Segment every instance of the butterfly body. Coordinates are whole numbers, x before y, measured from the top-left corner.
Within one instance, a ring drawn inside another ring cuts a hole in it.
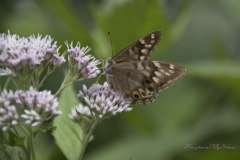
[[[115,90],[124,94],[126,97],[131,98],[134,104],[139,103],[145,104],[149,102],[153,102],[158,93],[162,90],[175,83],[183,77],[185,73],[185,68],[181,65],[169,62],[159,61],[155,61],[149,60],[152,53],[161,39],[161,31],[156,31],[151,33],[136,41],[121,51],[116,55],[107,59],[104,69],[108,83]]]

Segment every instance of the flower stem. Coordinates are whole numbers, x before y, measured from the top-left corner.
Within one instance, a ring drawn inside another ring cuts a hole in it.
[[[27,132],[27,128],[26,130],[20,122],[19,128],[20,127],[24,133],[28,136],[30,135],[28,131]]]
[[[26,139],[28,140],[27,143],[27,154],[28,152],[27,156],[27,160],[28,159],[30,160],[31,158],[29,157],[32,157],[32,160],[36,160],[34,148],[33,139],[34,134],[31,127],[29,128],[27,129],[29,130],[25,129],[22,125],[19,125],[22,130],[24,131],[28,138]]]
[[[57,92],[55,93],[54,97],[57,97],[61,92],[61,91],[73,83],[77,81],[83,80],[81,79],[77,79],[75,74],[73,74],[69,71],[67,74],[67,75],[61,85]]]
[[[69,82],[67,82],[69,78],[69,74],[70,76],[69,72],[68,72],[65,78],[57,92],[55,93],[54,97],[57,97],[63,89],[67,87],[68,86],[67,83]]]
[[[21,123],[19,126],[26,135],[27,136],[27,140],[26,153],[26,159],[29,160],[31,159],[31,156],[30,153],[31,155],[30,150],[31,150],[30,147],[30,139],[29,141],[30,134],[26,128],[25,130],[25,128]]]
[[[19,137],[20,139],[20,136],[15,126],[13,126],[13,129],[18,139]]]
[[[34,142],[33,137],[34,133],[33,135],[32,131],[30,131],[29,141],[31,156],[32,154],[32,160],[36,160],[34,148],[34,143],[33,145]]]
[[[81,146],[79,160],[82,160],[84,153],[89,142],[89,140],[92,134],[98,123],[97,119],[96,121],[94,121],[90,128],[90,129],[86,136],[85,136]]]
[[[9,84],[10,78],[8,77],[5,83],[4,88],[7,88],[8,84]]]
[[[17,82],[15,78],[11,78],[11,79],[14,84],[17,90],[18,89],[20,88],[18,83]]]
[[[61,91],[73,83],[73,82],[66,83],[66,81],[64,81],[61,86],[55,94],[54,97],[57,97],[61,92]]]
[[[40,87],[42,87],[43,84],[47,78],[53,71],[49,71],[49,70],[47,72],[46,75],[41,79],[40,83],[39,82],[36,85],[38,90]],[[39,78],[38,79],[41,77],[39,76]],[[38,80],[39,81],[39,80]]]
[[[16,147],[13,147],[14,156],[15,160],[19,160],[18,151],[17,153]]]

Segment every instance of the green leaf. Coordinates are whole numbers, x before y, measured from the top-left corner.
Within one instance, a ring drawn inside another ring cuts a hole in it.
[[[61,150],[63,152],[67,159],[72,160],[76,160],[79,156],[81,144],[80,141],[82,133],[82,130],[80,126],[72,121],[67,115],[71,112],[71,108],[75,106],[74,105],[78,103],[78,101],[76,97],[76,93],[74,91],[72,85],[64,90],[60,96],[59,101],[59,109],[63,112],[61,115],[54,119],[54,126],[57,126],[56,131],[54,131],[53,135],[56,141],[56,143]]]
[[[56,128],[53,124],[52,122],[47,122],[49,123],[46,123],[42,126],[41,127],[36,134],[40,132],[54,131],[56,130]]]
[[[0,145],[0,159],[3,160],[24,160],[26,159],[24,151],[19,147],[14,147],[6,145]]]
[[[24,149],[24,143],[25,137],[23,136],[17,136],[12,130],[8,130],[7,132],[0,131],[0,144],[8,146],[13,146],[18,147]]]

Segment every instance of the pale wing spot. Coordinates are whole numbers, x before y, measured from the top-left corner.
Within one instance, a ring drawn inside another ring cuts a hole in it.
[[[170,69],[174,69],[174,65],[172,64],[170,64]]]
[[[137,63],[137,68],[140,69],[144,69],[143,65],[141,63]]]
[[[151,75],[148,71],[144,70],[140,72],[142,73],[142,74],[147,77],[150,77]]]
[[[134,49],[135,53],[139,52],[139,47],[135,46],[134,45]]]
[[[162,69],[159,70],[163,73],[164,73],[166,72]]]
[[[141,88],[138,89],[138,90],[142,97],[145,98],[146,97],[146,93],[145,90],[144,90]]]
[[[154,39],[155,37],[155,35],[153,34],[151,34],[151,39]]]
[[[159,77],[161,77],[163,75],[159,72],[157,71],[153,72]]]
[[[129,52],[131,57],[134,53],[134,50],[133,52],[132,48],[129,49]]]
[[[173,70],[169,70],[169,72],[173,74],[175,72]]]
[[[141,39],[139,40],[141,44],[145,44],[146,43],[144,39]]]
[[[148,49],[142,49],[141,52],[146,55],[148,54]]]
[[[146,71],[147,70],[151,70],[151,68],[147,63],[145,66]]]
[[[145,60],[145,56],[140,56],[140,60]]]
[[[167,72],[165,72],[165,75],[170,76],[171,74]]]
[[[151,48],[153,46],[150,44],[145,44],[146,49],[147,48]]]
[[[156,41],[152,40],[149,42],[153,44],[153,43]]]
[[[152,78],[155,83],[159,83],[160,81],[161,80],[157,77],[154,77]]]
[[[131,57],[134,59],[138,59],[139,58],[138,54],[135,54]]]
[[[160,63],[158,62],[153,62],[156,67],[161,68]]]

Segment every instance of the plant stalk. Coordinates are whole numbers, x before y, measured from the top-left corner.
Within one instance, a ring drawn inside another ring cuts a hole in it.
[[[79,160],[82,160],[84,153],[89,142],[91,135],[92,137],[93,132],[96,127],[98,123],[97,119],[96,121],[94,121],[90,128],[90,129],[86,136],[85,136],[81,146]]]

